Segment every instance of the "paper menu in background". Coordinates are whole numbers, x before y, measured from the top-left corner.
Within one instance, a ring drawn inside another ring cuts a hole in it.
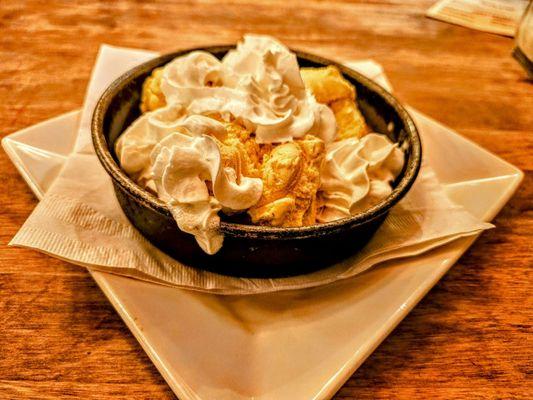
[[[487,32],[509,36],[514,36],[520,19],[528,4],[528,0],[441,0],[436,3],[426,12],[426,16],[447,22]]]

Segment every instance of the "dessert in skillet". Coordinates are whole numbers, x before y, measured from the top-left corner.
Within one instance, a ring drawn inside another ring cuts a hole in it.
[[[300,227],[352,216],[374,205],[392,192],[391,184],[401,171],[404,163],[404,153],[384,135],[371,133],[357,105],[355,89],[334,66],[319,68],[299,68],[297,57],[285,46],[269,36],[246,35],[241,43],[221,60],[206,52],[195,51],[175,59],[161,68],[156,68],[143,84],[141,108],[142,115],[129,126],[117,141],[115,150],[121,166],[132,179],[167,203],[180,229],[193,235],[205,253],[214,254],[222,247],[223,237],[219,230],[220,214],[247,213],[251,224],[278,227]]]

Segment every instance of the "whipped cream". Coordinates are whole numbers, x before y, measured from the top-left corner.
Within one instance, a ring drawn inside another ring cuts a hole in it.
[[[242,176],[238,163],[223,162],[216,137],[224,137],[226,129],[223,124],[211,118],[200,115],[187,116],[179,105],[172,104],[141,116],[124,132],[117,142],[115,150],[121,165],[125,172],[143,186],[157,193],[160,199],[167,203],[180,229],[195,236],[200,247],[208,254],[215,254],[222,247],[223,238],[218,229],[220,222],[218,212],[222,207],[229,212],[246,210],[257,202],[262,194],[262,179]],[[208,191],[211,186],[213,195]]]
[[[369,208],[388,196],[392,191],[392,183],[402,170],[404,162],[404,154],[397,144],[390,141],[385,135],[371,133],[359,139],[353,138],[338,141],[327,146],[325,161],[321,175],[321,185],[318,195],[320,208],[316,218],[320,222],[327,222],[348,217]]]
[[[327,143],[332,141],[336,134],[335,114],[325,105],[318,103],[310,92],[306,91],[300,72],[297,57],[288,48],[271,37],[254,35],[245,35],[243,41],[220,61],[210,53],[197,51],[175,59],[164,67],[161,82],[161,89],[168,103],[173,102],[181,105],[187,109],[188,114],[203,114],[213,112],[228,113],[245,121],[254,132],[258,143],[279,143],[302,137],[309,133],[318,136]]]

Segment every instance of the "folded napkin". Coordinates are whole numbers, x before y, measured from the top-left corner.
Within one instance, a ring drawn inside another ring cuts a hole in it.
[[[102,45],[93,71],[82,112],[78,137],[74,152],[67,159],[60,175],[13,239],[11,245],[31,248],[91,269],[113,273],[167,285],[221,294],[251,294],[303,288],[325,284],[354,276],[381,262],[397,258],[416,255],[461,237],[475,234],[493,226],[477,219],[461,207],[447,198],[431,167],[431,160],[424,160],[419,176],[409,193],[391,212],[367,246],[351,257],[337,264],[310,274],[281,279],[250,279],[229,277],[193,268],[174,260],[148,242],[128,221],[116,200],[111,181],[101,166],[93,150],[90,135],[90,123],[94,107],[100,95],[111,82],[130,68],[155,56],[154,53]],[[379,75],[374,62],[350,64],[372,78]],[[389,83],[385,80],[381,80],[383,86]]]

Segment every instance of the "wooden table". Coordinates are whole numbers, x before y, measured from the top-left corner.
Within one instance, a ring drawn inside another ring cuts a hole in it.
[[[245,32],[272,34],[291,46],[336,59],[372,58],[383,65],[399,98],[523,169],[527,177],[516,195],[495,220],[497,228],[485,233],[458,263],[351,378],[335,397],[339,399],[413,398],[532,398],[530,375],[533,367],[532,319],[531,272],[532,215],[533,87],[510,55],[513,40],[424,18],[424,12],[433,1],[375,1],[368,5],[355,1],[274,1],[242,0],[220,4],[216,1],[152,2],[127,1],[82,3],[69,2],[2,0],[0,7],[0,131],[4,135],[81,106],[92,65],[100,43],[157,50],[161,52],[216,43],[233,43]],[[0,228],[0,399],[48,399],[65,398],[104,399],[173,399],[172,392],[85,270],[35,252],[5,246],[38,202],[3,152],[0,152]]]

